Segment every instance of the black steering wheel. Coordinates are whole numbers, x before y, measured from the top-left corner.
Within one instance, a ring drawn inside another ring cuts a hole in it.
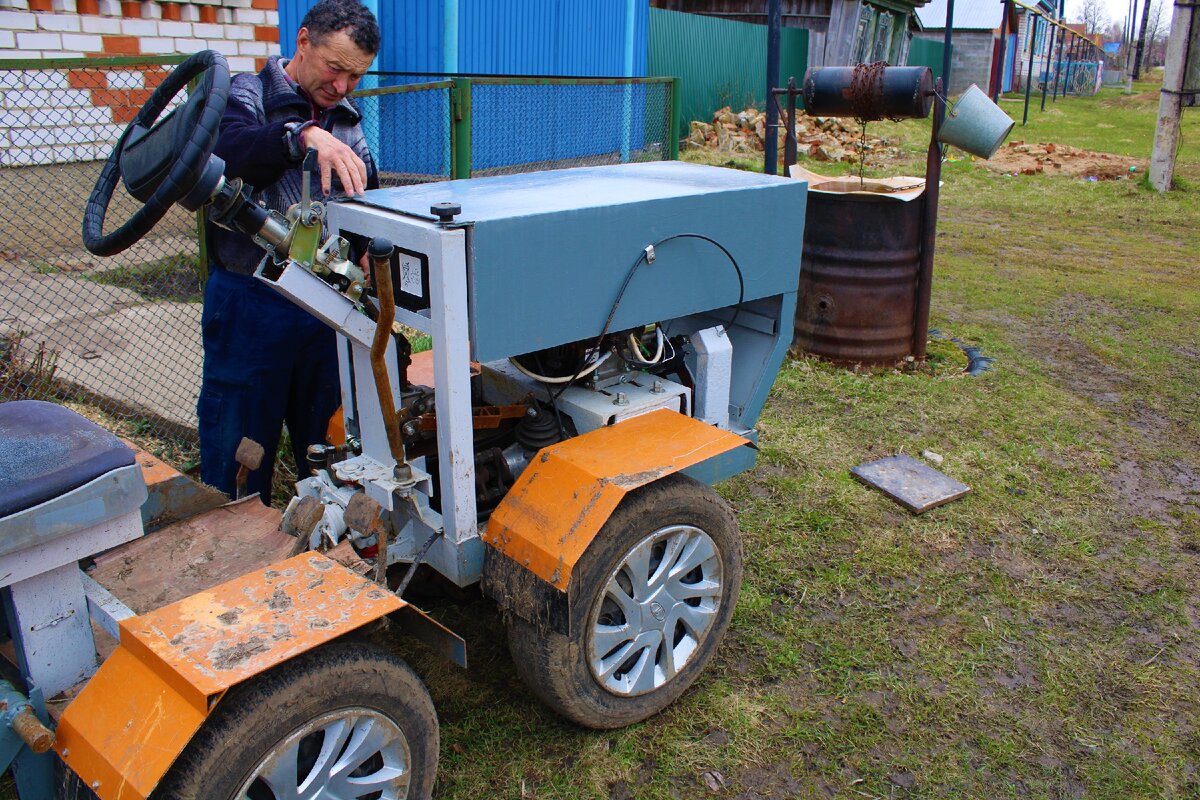
[[[192,211],[202,207],[217,187],[225,164],[212,154],[217,140],[219,122],[224,112],[230,85],[229,68],[223,55],[207,49],[188,57],[160,84],[115,145],[88,200],[83,219],[83,240],[89,252],[106,257],[123,251],[144,237],[177,201]],[[101,231],[119,176],[128,192],[144,204],[117,229],[105,235]],[[186,103],[158,121],[159,116],[174,97],[193,80],[198,79]]]

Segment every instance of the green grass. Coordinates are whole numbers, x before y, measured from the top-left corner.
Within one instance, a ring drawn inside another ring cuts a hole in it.
[[[623,731],[596,734],[565,724],[539,706],[516,680],[500,639],[502,626],[487,603],[438,610],[448,625],[466,633],[474,664],[465,675],[413,650],[442,714],[443,754],[439,798],[658,798],[714,796],[704,775],[720,773],[720,797],[1132,797],[1200,797],[1197,602],[1200,496],[1200,344],[1200,290],[1195,274],[1200,195],[1193,188],[1160,196],[1133,180],[1095,183],[1068,177],[1004,177],[962,160],[946,165],[933,300],[933,324],[998,359],[995,370],[975,380],[955,374],[963,359],[952,346],[935,344],[939,362],[929,373],[852,373],[807,358],[789,362],[779,377],[763,420],[759,468],[719,487],[738,512],[746,545],[748,581],[718,662],[697,687],[663,715]],[[1069,98],[1013,136],[1147,156],[1156,102]],[[969,497],[916,518],[849,478],[848,468],[881,455],[927,449],[944,454],[943,471],[973,486]],[[1200,134],[1191,115],[1181,150],[1181,173],[1198,175]],[[895,127],[918,154],[929,127],[912,121]],[[896,171],[922,170],[919,158]]]
[[[567,724],[542,707],[517,680],[503,642],[503,622],[487,601],[431,603],[435,616],[467,638],[471,669],[457,670],[411,641],[398,645],[428,683],[442,722],[438,798],[1124,798],[1200,798],[1200,601],[1200,343],[1200,282],[1196,281],[1200,193],[1194,186],[1161,196],[1130,180],[1096,183],[1065,177],[995,175],[968,161],[946,164],[932,304],[933,325],[997,358],[996,369],[976,379],[958,375],[962,356],[945,342],[932,345],[938,362],[929,370],[854,373],[805,358],[787,362],[761,421],[760,466],[718,487],[738,512],[745,543],[747,579],[729,636],[706,676],[666,713],[622,731],[592,732]],[[1101,99],[1065,99],[1014,136],[1148,156],[1155,103]],[[972,486],[969,496],[916,518],[849,477],[850,467],[888,453],[943,453],[942,471]],[[1187,112],[1180,173],[1200,177],[1200,116]],[[895,127],[916,154],[929,129],[911,121]],[[921,170],[919,159],[896,170]]]
[[[121,266],[84,275],[85,279],[112,286],[133,290],[147,300],[164,300],[178,302],[202,302],[203,294],[196,255],[181,253],[133,266]]]

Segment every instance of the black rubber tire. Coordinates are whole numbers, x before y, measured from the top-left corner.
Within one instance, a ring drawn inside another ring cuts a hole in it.
[[[432,701],[423,683],[402,660],[369,643],[342,639],[309,651],[246,683],[231,689],[152,794],[152,800],[232,800],[265,756],[289,734],[324,714],[346,708],[362,707],[378,711],[396,723],[404,733],[411,750],[412,761],[408,800],[425,800],[431,796],[436,775],[439,746],[438,720]]]
[[[736,517],[726,502],[710,486],[676,473],[628,493],[576,565],[571,578],[570,636],[544,631],[514,616],[508,622],[508,639],[516,670],[526,685],[553,710],[581,726],[598,729],[620,728],[643,720],[666,708],[694,683],[713,656],[728,627],[740,591],[743,569],[742,550]],[[625,554],[646,535],[661,528],[681,524],[694,525],[709,534],[718,549],[722,566],[723,590],[714,623],[695,656],[672,679],[648,694],[625,697],[611,693],[598,683],[587,664],[587,630],[596,604],[602,601],[604,584]]]

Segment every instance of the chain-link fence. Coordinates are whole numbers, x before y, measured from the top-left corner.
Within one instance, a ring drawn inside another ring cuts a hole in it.
[[[132,437],[183,469],[194,468],[197,455],[196,408],[202,362],[200,327],[203,268],[195,217],[175,207],[140,243],[113,258],[97,258],[83,248],[80,232],[84,206],[105,159],[124,128],[181,57],[156,60],[129,58],[0,63],[0,345],[0,400],[33,397],[82,400],[120,434]],[[356,99],[363,112],[363,126],[386,186],[549,168],[670,158],[672,84],[669,79],[581,79],[461,78],[431,81],[429,77],[368,76]],[[109,211],[105,233],[130,217],[139,205],[118,186]],[[289,481],[288,464],[280,462],[277,476]]]
[[[147,238],[115,258],[100,259],[85,251],[80,237],[83,209],[105,159],[123,129],[180,57],[152,61],[119,58],[44,62],[39,66],[0,65],[0,262],[0,398],[82,396],[116,419],[130,424],[119,432],[141,432],[182,443],[194,438],[196,382],[201,357],[197,333],[200,313],[200,281],[195,217],[174,208]],[[106,224],[107,231],[129,218],[139,205],[119,187],[114,196]]]
[[[670,93],[672,85],[669,79],[554,79],[474,78],[471,87],[471,175],[480,176],[579,166],[658,160],[670,158]]]

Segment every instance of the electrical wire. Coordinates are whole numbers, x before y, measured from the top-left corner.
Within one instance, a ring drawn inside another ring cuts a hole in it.
[[[560,377],[553,377],[537,374],[525,367],[515,358],[509,358],[510,362],[516,369],[529,378],[545,384],[556,384],[569,383],[587,375],[599,368],[613,354],[604,353],[586,369],[573,377],[564,376]]]
[[[643,263],[649,263],[648,258],[658,247],[673,240],[689,238],[708,242],[718,248],[728,259],[735,271],[738,281],[738,297],[731,320],[726,326],[726,330],[731,329],[736,322],[744,299],[744,276],[736,260],[726,247],[711,237],[697,233],[686,232],[669,235],[655,242],[643,249],[628,271],[621,285],[602,329],[592,349],[599,351],[605,338],[608,334],[620,304],[631,281]],[[570,384],[582,376],[586,363],[584,363],[570,380],[564,383],[552,397],[552,401],[556,401]]]
[[[636,333],[629,334],[629,342],[633,358],[633,362],[643,365],[655,365],[661,362],[664,350],[664,336],[660,327],[656,325],[655,329],[657,345],[657,349],[655,355],[648,360],[642,357],[642,351],[643,345]]]

